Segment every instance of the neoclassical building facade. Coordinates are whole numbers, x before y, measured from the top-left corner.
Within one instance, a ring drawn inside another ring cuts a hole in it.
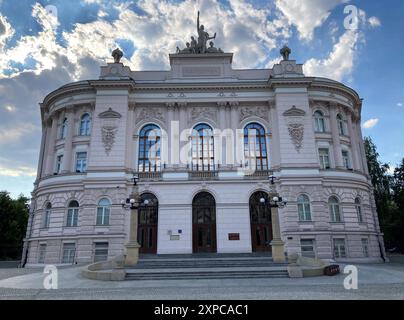
[[[270,252],[273,235],[272,219],[268,205],[268,191],[287,199],[287,206],[278,209],[279,228],[285,255],[293,253],[340,261],[381,261],[384,248],[366,162],[360,126],[362,101],[354,90],[336,81],[324,78],[305,76],[300,65],[283,53],[283,60],[269,69],[232,69],[233,54],[213,50],[203,53],[180,51],[169,55],[171,68],[167,71],[134,71],[120,62],[120,56],[114,56],[115,62],[102,66],[99,79],[70,83],[48,94],[40,105],[43,129],[40,155],[24,252],[27,265],[86,263],[108,259],[124,253],[130,226],[130,213],[120,205],[132,192],[132,177],[135,172],[142,205],[139,209],[138,239],[143,253],[156,254],[182,254],[204,252],[231,253]]]

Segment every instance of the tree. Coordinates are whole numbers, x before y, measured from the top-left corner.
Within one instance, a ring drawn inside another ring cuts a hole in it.
[[[25,235],[29,213],[29,204],[28,206],[29,199],[21,195],[16,199],[12,199],[7,191],[0,191],[0,258],[18,258],[18,256],[21,252],[22,248],[22,241]]]
[[[392,236],[396,241],[398,247],[400,251],[404,252],[404,158],[403,158],[400,165],[394,170],[392,186],[392,198],[394,202],[395,206],[393,214]]]

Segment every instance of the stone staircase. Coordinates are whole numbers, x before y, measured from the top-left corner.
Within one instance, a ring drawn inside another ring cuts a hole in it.
[[[260,278],[288,278],[287,263],[274,263],[270,255],[248,254],[194,254],[187,255],[141,256],[139,263],[133,268],[126,268],[126,280],[181,280],[214,279],[237,279]]]

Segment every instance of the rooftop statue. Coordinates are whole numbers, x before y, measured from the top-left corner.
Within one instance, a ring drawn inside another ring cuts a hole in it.
[[[289,55],[291,54],[291,50],[288,46],[284,45],[282,49],[280,51],[281,56],[282,54],[283,60],[289,60]]]
[[[123,56],[123,52],[118,48],[117,48],[111,52],[113,53],[111,54],[114,59],[114,63],[120,63],[120,60]]]
[[[204,25],[200,25],[199,16],[200,18],[200,13],[198,10],[197,21],[197,28],[198,36],[197,41],[194,36],[191,36],[191,41],[186,43],[186,48],[180,49],[177,45],[177,54],[193,54],[216,53],[224,53],[220,48],[215,48],[212,41],[209,42],[209,48],[207,45],[208,40],[216,39],[216,33],[214,33],[213,37],[210,37],[209,33],[205,31]]]

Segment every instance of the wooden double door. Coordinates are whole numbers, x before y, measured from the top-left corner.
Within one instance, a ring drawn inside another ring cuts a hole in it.
[[[192,212],[193,226],[192,230],[193,234],[193,253],[204,252],[217,252],[216,225],[216,210],[214,197],[210,193],[206,192],[201,192],[194,197],[192,205]]]
[[[251,224],[251,229],[252,251],[255,252],[271,252],[271,247],[270,243],[273,238],[272,228],[271,213],[270,207],[268,205],[268,195],[266,192],[258,191],[251,195],[249,203],[249,207]],[[263,203],[261,199],[265,199]]]
[[[158,220],[158,203],[157,199],[152,193],[146,193],[141,195],[140,199],[141,199],[139,208],[138,209],[138,242],[140,246],[139,252],[144,253],[157,254],[157,242]]]

